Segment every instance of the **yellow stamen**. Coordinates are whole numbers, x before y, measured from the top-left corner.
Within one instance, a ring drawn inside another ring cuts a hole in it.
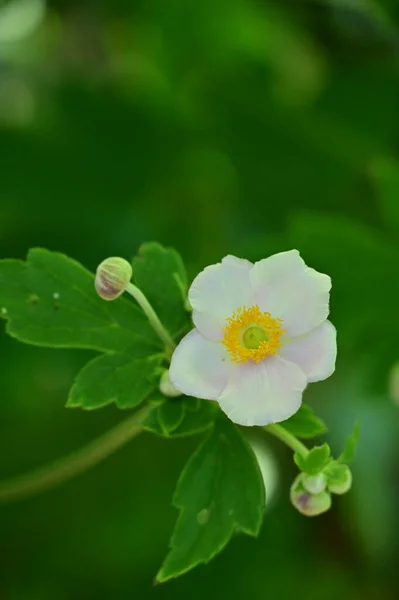
[[[282,344],[280,340],[285,331],[282,327],[282,320],[273,318],[268,312],[261,312],[258,305],[249,308],[243,307],[239,308],[231,317],[227,319],[228,324],[224,329],[224,338],[222,342],[225,346],[230,354],[232,361],[238,363],[244,363],[250,360],[255,362],[259,362],[269,355],[276,355]]]

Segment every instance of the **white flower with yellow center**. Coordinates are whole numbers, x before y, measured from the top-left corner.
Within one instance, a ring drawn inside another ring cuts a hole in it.
[[[194,329],[181,340],[173,355],[170,370],[170,378],[174,386],[184,394],[218,402],[221,408],[232,421],[245,426],[265,425],[287,419],[300,408],[303,392],[308,382],[324,380],[334,372],[336,357],[336,330],[328,320],[331,278],[306,266],[297,250],[280,253],[255,263],[228,255],[220,263],[206,267],[194,280],[189,291],[189,300],[193,310]]]

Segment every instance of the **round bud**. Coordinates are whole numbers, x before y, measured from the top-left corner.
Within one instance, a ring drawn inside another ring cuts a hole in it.
[[[100,297],[105,300],[110,301],[119,297],[126,289],[132,276],[132,268],[129,262],[122,258],[118,257],[111,257],[104,260],[97,268],[95,280],[95,288]]]
[[[296,479],[291,487],[290,496],[291,501],[295,508],[302,514],[306,516],[317,516],[329,510],[331,506],[331,496],[326,490],[316,494],[309,493],[304,487],[302,481],[302,473]]]
[[[353,479],[351,471],[347,465],[340,465],[340,472],[339,476],[329,481],[328,486],[328,490],[332,493],[341,495],[346,493],[351,489]]]
[[[165,370],[161,376],[159,388],[162,394],[168,397],[177,397],[183,395],[180,391],[175,388],[170,379],[168,370]]]
[[[304,473],[302,476],[302,483],[305,490],[312,494],[317,494],[322,492],[326,489],[327,485],[327,480],[326,476],[322,473],[315,475],[309,475]]]

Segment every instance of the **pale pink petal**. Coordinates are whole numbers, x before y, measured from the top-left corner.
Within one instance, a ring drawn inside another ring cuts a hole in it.
[[[250,280],[253,287],[253,295],[252,304],[258,304],[262,311],[271,313],[272,317],[282,319],[284,328],[287,332],[288,337],[301,335],[310,331],[326,320],[329,312],[329,294],[331,287],[331,281],[330,277],[306,266],[296,249],[274,255],[255,264],[250,273]]]
[[[193,310],[192,317],[194,324],[204,337],[210,340],[214,341],[219,342],[223,339],[224,335],[223,328],[226,324],[226,323],[221,324],[219,320],[213,316],[209,315],[210,314]]]
[[[187,395],[199,398],[213,400],[217,399],[226,385],[232,364],[227,355],[227,351],[221,343],[209,341],[202,336],[197,330],[194,329],[182,339],[173,354],[169,372],[171,382],[178,390]]]
[[[226,324],[226,320],[240,307],[250,305],[251,295],[249,273],[253,265],[247,261],[229,255],[220,263],[206,267],[194,280],[189,291],[189,300],[193,310],[193,321],[197,328],[209,339],[222,339],[222,330]]]
[[[309,382],[313,382],[323,380],[327,378],[334,372],[337,352],[336,333],[336,329],[328,320],[323,323],[310,332],[299,337],[294,338],[284,343],[280,350],[280,355],[287,360],[295,363],[306,373]]]
[[[270,356],[258,363],[251,362],[235,365],[229,377],[229,382],[218,400],[221,408],[232,421],[245,426],[262,425],[283,421],[293,415],[301,406],[302,394],[307,384],[307,378],[304,372],[295,364],[285,360],[278,356]]]

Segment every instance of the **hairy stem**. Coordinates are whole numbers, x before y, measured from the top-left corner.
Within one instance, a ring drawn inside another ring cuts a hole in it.
[[[126,288],[126,292],[130,294],[138,303],[146,315],[153,328],[159,337],[164,343],[169,356],[172,355],[175,348],[175,344],[170,334],[165,328],[151,305],[141,290],[130,282]]]
[[[264,429],[266,431],[283,442],[295,452],[299,453],[303,456],[307,455],[309,451],[304,444],[300,441],[292,434],[286,430],[283,426],[276,424],[270,424],[272,425],[265,426]]]
[[[45,491],[65,482],[86,471],[111,455],[140,433],[142,429],[141,423],[148,414],[150,408],[144,407],[105,433],[82,448],[54,462],[20,476],[11,478],[0,483],[0,502],[9,502],[26,498]]]

